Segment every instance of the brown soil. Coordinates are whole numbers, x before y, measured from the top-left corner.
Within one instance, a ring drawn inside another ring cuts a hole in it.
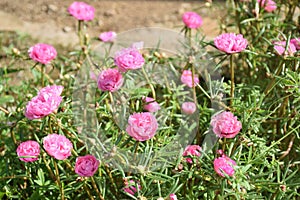
[[[96,11],[94,20],[89,24],[88,31],[92,37],[97,37],[101,32],[111,30],[118,32],[126,31],[134,28],[147,27],[161,27],[179,30],[182,26],[181,15],[186,11],[196,10],[202,16],[204,21],[203,28],[203,32],[209,37],[213,37],[217,35],[218,23],[217,19],[220,12],[216,9],[205,7],[206,1],[202,0],[190,2],[188,1],[179,1],[153,0],[149,1],[141,0],[125,0],[121,1],[117,0],[85,0],[85,2],[95,7]],[[41,42],[54,43],[58,43],[67,46],[77,44],[77,38],[75,33],[76,25],[76,20],[68,14],[67,9],[73,0],[34,0],[34,4],[32,0],[0,0],[0,30],[21,31],[19,32],[27,33]]]

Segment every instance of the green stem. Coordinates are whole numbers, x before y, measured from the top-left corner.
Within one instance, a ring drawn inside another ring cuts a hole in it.
[[[197,104],[196,91],[196,86],[194,78],[195,72],[194,65],[192,64],[191,68],[192,66],[192,81],[193,95],[194,103]]]
[[[83,21],[82,20],[78,20],[78,28],[77,32],[80,44],[81,47],[83,47],[84,41],[83,40],[82,31],[82,27]]]
[[[155,90],[151,82],[150,81],[150,80],[146,72],[145,71],[144,67],[142,67],[142,72],[146,79],[151,89],[152,93],[154,99],[156,99],[156,95]]]
[[[234,85],[235,87],[234,80],[234,70],[233,59],[233,55],[230,55],[230,66],[231,80],[231,84],[230,97],[231,97],[230,101],[230,105],[232,108],[234,97]]]
[[[46,65],[42,64],[41,69],[41,82],[43,88],[44,86],[44,78],[45,70],[45,66]]]
[[[264,92],[265,95],[267,95],[271,90],[274,86],[276,78],[276,76],[278,76],[281,72],[285,64],[282,59],[279,64],[279,67],[278,67],[274,77],[273,77],[271,81],[266,88]]]
[[[93,188],[95,189],[97,194],[98,194],[99,199],[104,200],[104,198],[101,194],[97,186],[93,177],[91,177],[91,180]]]
[[[56,174],[56,178],[57,184],[60,190],[61,196],[61,200],[64,200],[64,190],[60,181],[60,178],[58,169],[56,161],[54,159],[53,163],[54,161],[54,165]]]
[[[94,200],[93,196],[92,196],[90,191],[86,184],[86,182],[83,186],[85,191],[86,191],[88,195],[91,200]]]

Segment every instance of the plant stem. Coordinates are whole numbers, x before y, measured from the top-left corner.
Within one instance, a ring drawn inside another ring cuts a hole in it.
[[[267,95],[271,90],[274,86],[275,80],[276,80],[276,76],[278,76],[281,72],[285,64],[282,59],[279,64],[279,66],[276,71],[275,75],[272,79],[271,81],[266,88],[264,92],[265,95]]]
[[[84,187],[84,189],[87,193],[90,199],[93,200],[94,200],[93,196],[92,196],[90,191],[88,187],[86,186],[86,182],[83,187]]]
[[[104,200],[104,198],[101,194],[97,186],[93,177],[91,177],[91,181],[93,186],[96,191],[96,192],[98,195],[99,199]]]
[[[41,82],[43,88],[44,86],[44,78],[45,70],[45,66],[46,65],[42,64],[41,69]]]
[[[194,65],[192,64],[191,68],[192,66],[192,81],[193,95],[194,103],[197,104],[196,90],[196,86],[194,78],[195,72]]]
[[[53,163],[54,161],[54,165],[56,174],[56,180],[57,184],[60,189],[61,196],[61,200],[64,200],[64,191],[62,185],[60,181],[60,178],[58,169],[56,161],[54,159]]]
[[[142,68],[142,72],[144,75],[151,89],[152,93],[154,99],[156,99],[156,95],[155,90],[151,82],[150,81],[150,80],[143,66]]]
[[[234,85],[235,87],[234,82],[234,70],[233,59],[233,55],[230,55],[230,65],[231,79],[231,83],[230,98],[231,96],[230,101],[230,105],[232,108],[234,97]]]
[[[78,28],[77,32],[80,44],[81,47],[83,47],[84,41],[83,43],[82,31],[82,27],[83,21],[82,20],[78,20]]]

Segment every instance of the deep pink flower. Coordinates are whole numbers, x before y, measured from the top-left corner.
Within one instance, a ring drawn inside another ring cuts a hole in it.
[[[80,176],[84,177],[88,177],[93,176],[98,169],[100,162],[92,155],[86,155],[84,156],[80,156],[76,158],[75,169],[75,173],[76,173]]]
[[[274,48],[277,54],[280,55],[290,55],[290,56],[294,55],[295,52],[297,52],[297,50],[294,44],[295,43],[290,42],[289,47],[288,46],[287,51],[285,51],[286,47],[286,41],[276,41],[278,42],[274,42]]]
[[[137,192],[136,183],[135,181],[131,180],[130,179],[129,184],[126,180],[125,184],[125,188],[123,188],[124,192],[128,193],[132,195],[133,195]],[[141,188],[140,184],[138,182],[137,184],[139,191]]]
[[[51,62],[52,60],[56,58],[57,54],[56,49],[52,46],[47,44],[39,43],[29,48],[28,53],[29,53],[29,57],[33,60],[43,64],[47,64]]]
[[[125,48],[127,49],[123,49],[115,54],[114,61],[115,63],[118,67],[121,72],[125,72],[128,70],[132,70],[141,68],[144,64],[145,61],[143,57],[137,49],[133,48]]]
[[[260,5],[262,7],[268,12],[272,12],[272,11],[276,10],[277,7],[275,2],[272,0],[257,0],[257,1]]]
[[[201,16],[194,12],[185,12],[182,17],[182,20],[187,27],[192,29],[196,29],[200,27],[203,23],[203,21],[201,17]]]
[[[110,31],[106,32],[104,32],[99,35],[99,39],[103,41],[104,42],[113,42],[115,39],[117,35],[116,32]]]
[[[60,96],[61,92],[62,94],[63,86],[58,86],[54,85],[52,86],[48,86],[44,88],[43,88],[39,91],[37,96],[33,97],[31,101],[30,100],[26,106],[25,115],[30,120],[43,118],[44,117],[56,111],[58,108],[62,100],[62,97]]]
[[[230,112],[222,112],[212,117],[211,121],[210,123],[213,129],[213,131],[218,137],[223,138],[233,138],[238,134],[242,127],[242,125],[240,121],[239,122],[236,116],[235,116]]]
[[[158,126],[157,120],[153,114],[149,112],[144,112],[140,113],[135,113],[129,116],[128,123],[128,125],[126,129],[127,133],[136,140],[139,141],[144,141],[152,138],[156,133]]]
[[[33,162],[37,160],[40,153],[40,147],[38,143],[35,141],[29,140],[21,143],[20,144],[17,149],[17,154],[20,160],[26,162]],[[23,157],[25,158],[20,158]]]
[[[214,169],[217,174],[223,177],[225,177],[224,173],[225,173],[229,176],[233,176],[235,172],[234,168],[233,167],[237,165],[236,162],[225,155],[223,155],[220,157],[215,159],[214,162]]]
[[[202,148],[198,145],[188,145],[185,149],[182,155],[183,156],[187,157],[188,156],[193,156],[200,157],[201,155]],[[192,158],[188,157],[187,159],[186,157],[186,162],[191,163],[193,163]]]
[[[291,39],[290,42],[291,44],[295,44],[294,45],[297,50],[300,50],[300,38],[293,38],[295,39]]]
[[[177,198],[176,194],[173,193],[169,195],[169,199],[172,200],[177,200]]]
[[[181,82],[189,87],[193,87],[192,72],[193,71],[188,70],[184,70],[181,76]],[[194,75],[194,86],[196,86],[196,84],[199,84],[199,79],[197,75],[195,73]]]
[[[145,110],[149,112],[155,112],[161,109],[160,105],[155,101],[156,100],[150,97],[143,97],[143,102],[145,103],[143,107],[144,109]]]
[[[196,107],[197,108],[195,103],[193,102],[184,102],[181,107],[183,113],[190,115],[194,113],[196,111]]]
[[[83,2],[78,2],[74,1],[70,6],[69,5],[68,12],[77,19],[80,20],[89,21],[94,19],[94,14],[95,10],[94,7],[93,7],[88,4]]]
[[[244,36],[240,34],[235,35],[237,34],[234,33],[223,33],[215,38],[214,41],[215,46],[220,50],[229,54],[237,53],[242,51],[247,47],[248,43],[248,41],[242,37]]]
[[[115,69],[108,69],[104,70],[99,74],[97,82],[98,86],[99,89],[103,91],[108,91],[113,92],[117,91],[121,87],[123,83],[123,79],[122,75],[118,70],[114,68]]]
[[[68,158],[71,154],[71,152],[73,148],[73,146],[70,140],[63,135],[53,134],[49,134],[49,135],[43,138],[43,146],[47,153],[51,156],[59,160],[64,160]]]

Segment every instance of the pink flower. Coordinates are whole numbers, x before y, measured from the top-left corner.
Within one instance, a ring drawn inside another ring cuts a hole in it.
[[[182,19],[184,23],[188,28],[195,29],[199,28],[203,23],[202,17],[197,14],[198,13],[192,12],[185,12],[182,17]]]
[[[157,120],[156,119],[154,115],[149,112],[143,112],[141,113],[135,113],[129,116],[128,123],[128,125],[126,129],[127,133],[136,140],[139,141],[144,141],[152,138],[156,133],[158,126]]]
[[[275,10],[276,10],[277,7],[275,2],[272,0],[257,0],[258,4],[259,3],[261,7],[265,7],[264,8],[267,12],[271,12]]]
[[[49,134],[49,135],[43,138],[43,146],[47,153],[51,156],[59,160],[64,160],[68,158],[71,154],[71,150],[73,149],[73,146],[70,140],[68,139],[63,135],[53,134]]]
[[[114,61],[115,63],[118,67],[121,72],[125,72],[128,70],[138,69],[142,67],[143,66],[145,61],[143,57],[137,49],[133,48],[125,48],[127,49],[123,49],[115,54]]]
[[[116,32],[110,31],[108,32],[104,32],[99,35],[99,39],[103,41],[104,42],[113,42],[117,35]]]
[[[196,74],[194,74],[194,83],[193,85],[192,75],[192,71],[188,70],[184,70],[181,76],[181,82],[189,87],[192,87],[197,85],[195,84],[199,84],[199,80]]]
[[[38,143],[35,141],[29,140],[21,143],[20,144],[17,149],[17,154],[20,160],[26,162],[33,162],[37,160],[40,153],[40,147]]]
[[[289,47],[288,46],[287,51],[285,51],[286,47],[286,41],[277,41],[279,42],[274,42],[274,48],[277,54],[280,55],[288,55],[292,56],[295,52],[297,52],[296,48],[294,44],[295,43],[290,42]]]
[[[215,159],[214,162],[214,169],[217,174],[223,177],[225,177],[224,173],[225,173],[229,176],[233,176],[235,172],[234,168],[233,167],[237,165],[236,162],[225,155],[223,155],[220,157]]]
[[[146,111],[151,112],[155,112],[161,109],[159,104],[155,101],[156,100],[150,97],[143,97],[143,102],[145,102],[145,105],[143,107]]]
[[[220,50],[229,54],[237,53],[242,51],[247,47],[248,43],[248,41],[242,37],[244,36],[240,34],[236,35],[235,33],[223,33],[215,38],[214,41],[215,46]]]
[[[212,117],[211,121],[210,123],[213,129],[213,131],[218,137],[223,138],[233,138],[238,134],[242,127],[242,125],[240,121],[239,122],[236,116],[235,116],[230,112],[222,112]]]
[[[88,177],[93,176],[98,169],[100,162],[92,155],[84,155],[86,156],[81,156],[77,157],[75,165],[75,174],[76,172],[79,176]]]
[[[173,193],[169,195],[169,199],[172,200],[177,200],[177,198],[176,194]]]
[[[138,50],[143,49],[144,45],[144,42],[142,41],[138,41],[140,42],[136,42],[132,43],[131,48],[137,49]]]
[[[48,86],[44,88],[43,88],[39,91],[37,96],[33,97],[31,101],[30,100],[26,106],[25,115],[30,120],[43,118],[44,117],[52,113],[57,110],[62,100],[62,97],[58,95],[60,95],[63,89],[63,86],[58,86],[54,85],[52,86]]]
[[[116,69],[107,69],[105,70],[104,70],[99,74],[97,82],[99,90],[106,91],[114,92],[118,90],[122,86],[123,82],[123,78],[121,73]]]
[[[128,193],[132,195],[133,195],[137,192],[136,183],[135,181],[131,180],[130,179],[129,184],[126,180],[125,183],[125,188],[123,188],[124,192]],[[137,183],[137,184],[139,191],[141,188],[141,187],[139,183]]]
[[[195,156],[200,157],[201,155],[202,148],[198,145],[188,145],[185,149],[182,155],[183,156],[189,156],[187,159],[186,157],[186,162],[191,163],[193,163],[192,158],[190,158],[190,156]]]
[[[194,113],[196,110],[196,104],[193,102],[184,102],[181,107],[183,113],[190,115]]]
[[[28,53],[29,53],[29,57],[33,60],[43,64],[47,64],[51,62],[52,60],[56,58],[57,54],[56,49],[52,46],[47,44],[39,43],[29,48]]]
[[[297,50],[300,50],[300,38],[293,38],[295,39],[291,39],[290,42],[291,44],[295,44],[294,45]]]
[[[94,7],[90,6],[90,5],[83,2],[78,2],[74,1],[70,6],[69,5],[68,12],[77,19],[80,20],[88,21],[93,20],[95,11]]]

